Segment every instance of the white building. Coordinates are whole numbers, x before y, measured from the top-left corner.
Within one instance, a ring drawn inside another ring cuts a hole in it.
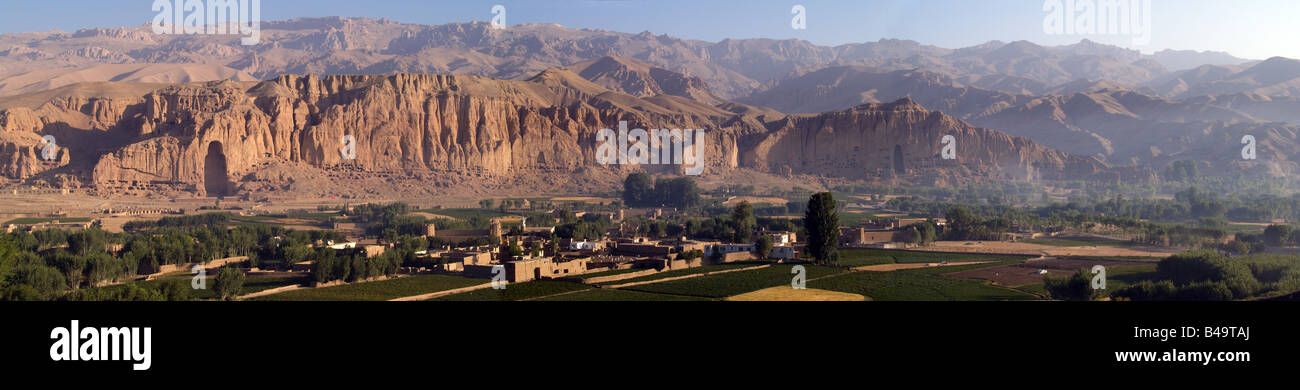
[[[333,241],[327,242],[327,247],[331,249],[339,250],[346,249],[352,249],[356,248],[357,243],[355,242],[334,243]]]
[[[597,242],[591,242],[584,240],[582,241],[574,241],[570,243],[570,250],[574,251],[587,250],[598,250],[604,246]]]
[[[740,252],[754,252],[758,249],[756,245],[724,244],[706,245],[704,252],[707,256],[716,253],[723,255]],[[787,245],[783,246],[776,246],[774,245],[769,255],[771,258],[784,259],[797,259],[797,253],[794,246]]]

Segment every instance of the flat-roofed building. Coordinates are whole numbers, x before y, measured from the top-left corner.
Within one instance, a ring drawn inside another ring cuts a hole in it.
[[[865,245],[879,243],[893,242],[896,232],[893,230],[869,229],[860,227],[841,227],[840,235],[841,237],[841,244],[848,245]]]
[[[508,281],[513,283],[530,281],[546,278],[557,278],[587,273],[589,259],[575,259],[556,262],[552,257],[538,257],[526,259],[508,261],[503,263]]]
[[[367,258],[373,258],[382,255],[387,249],[387,245],[364,245],[364,251]]]
[[[773,245],[778,246],[792,245],[797,243],[797,237],[795,232],[786,232],[767,232],[763,234],[772,239]]]
[[[482,266],[491,265],[492,261],[492,253],[489,251],[449,251],[438,255],[449,262],[454,262],[461,263],[465,265],[469,265]]]

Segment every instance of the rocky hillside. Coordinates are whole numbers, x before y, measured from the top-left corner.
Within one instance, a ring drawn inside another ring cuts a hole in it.
[[[1030,140],[978,127],[936,111],[929,110],[912,100],[905,98],[891,103],[862,105],[850,109],[814,115],[790,116],[769,126],[772,131],[759,137],[759,141],[741,155],[743,164],[780,172],[806,172],[829,176],[856,177],[863,175],[881,177],[918,175],[925,184],[944,185],[959,182],[966,176],[1018,180],[1063,180],[1067,179],[1144,181],[1152,179],[1148,174],[1135,169],[1111,169],[1093,158],[1077,156],[1049,149]],[[952,137],[954,159],[942,158],[946,136]]]

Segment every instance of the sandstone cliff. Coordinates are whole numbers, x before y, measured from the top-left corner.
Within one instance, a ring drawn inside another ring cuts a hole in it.
[[[1094,158],[1072,155],[1046,148],[1027,139],[977,127],[939,112],[928,110],[910,99],[905,98],[892,103],[862,105],[851,109],[814,115],[792,116],[773,124],[771,132],[758,137],[754,145],[742,154],[742,165],[780,172],[800,172],[849,178],[918,176],[923,182],[933,184],[955,183],[970,177],[1028,180],[1102,179],[1151,180],[1137,171],[1113,170]],[[953,145],[951,159],[945,159],[942,152],[949,143]],[[951,136],[954,142],[945,142],[945,136]]]
[[[631,170],[682,172],[682,166],[602,166],[595,161],[596,133],[626,120],[631,128],[707,129],[702,149],[706,175],[743,170],[872,180],[884,176],[901,180],[945,182],[984,178],[1013,179],[1088,179],[1117,173],[1094,159],[1069,155],[991,130],[980,129],[907,100],[815,115],[781,117],[772,110],[729,103],[715,107],[683,96],[657,95],[643,98],[609,90],[563,69],[550,69],[524,82],[465,76],[403,74],[387,76],[282,76],[263,82],[218,82],[167,86],[139,95],[57,96],[38,106],[11,107],[0,112],[0,127],[5,135],[0,173],[14,180],[43,181],[53,185],[83,185],[103,191],[157,191],[164,189],[206,195],[299,189],[316,174],[359,183],[381,176],[415,189],[495,183],[533,186],[540,191],[557,191],[588,179],[606,186]],[[58,134],[66,154],[58,165],[32,163],[33,145],[44,134]],[[940,160],[937,156],[942,135],[958,137],[958,160]],[[347,154],[344,138],[355,139],[355,158]],[[894,149],[901,151],[901,165],[894,163]]]

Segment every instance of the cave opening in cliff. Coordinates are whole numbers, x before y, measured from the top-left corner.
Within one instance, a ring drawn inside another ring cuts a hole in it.
[[[228,195],[229,185],[226,157],[223,150],[223,145],[219,142],[210,142],[205,159],[205,191],[208,197],[216,197]]]
[[[905,172],[904,161],[903,163],[904,157],[901,145],[895,145],[893,153],[893,166],[895,173],[900,174],[904,174]]]

